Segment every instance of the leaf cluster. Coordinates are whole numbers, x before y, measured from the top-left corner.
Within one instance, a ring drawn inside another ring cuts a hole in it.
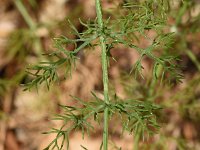
[[[47,146],[45,150],[52,149],[56,148],[60,150],[62,149],[64,144],[64,140],[67,140],[67,148],[69,148],[69,136],[72,131],[81,130],[82,132],[82,137],[84,138],[86,132],[89,135],[96,128],[92,125],[91,120],[93,120],[101,124],[101,119],[103,115],[104,109],[108,107],[110,119],[115,115],[119,115],[121,119],[122,129],[122,134],[125,130],[132,134],[137,134],[141,131],[144,136],[144,133],[151,134],[153,129],[156,130],[160,128],[156,121],[156,117],[154,112],[161,108],[160,107],[151,103],[138,100],[130,99],[121,99],[115,95],[111,100],[110,104],[106,104],[103,100],[96,96],[96,94],[92,92],[93,97],[94,99],[90,101],[85,101],[79,98],[72,96],[73,99],[79,103],[80,107],[72,106],[65,106],[61,105],[61,107],[65,112],[61,115],[56,115],[53,120],[58,120],[63,121],[63,126],[59,129],[53,128],[50,132],[46,132],[46,134],[55,133],[56,135],[55,139]],[[59,139],[62,139],[62,144],[58,144]]]
[[[144,68],[142,64],[143,59],[147,57],[151,59],[154,63],[153,75],[157,78],[156,73],[157,66],[160,65],[163,67],[163,80],[166,73],[169,80],[170,79],[174,78],[179,82],[183,77],[180,72],[177,62],[180,61],[178,57],[170,55],[166,50],[170,48],[173,43],[172,38],[173,40],[174,33],[165,33],[163,29],[166,24],[167,15],[166,15],[168,7],[167,3],[162,2],[163,5],[157,5],[153,2],[148,2],[144,1],[146,2],[142,4],[126,3],[122,6],[121,17],[111,22],[110,29],[107,30],[106,35],[107,39],[110,43],[108,45],[113,48],[113,45],[121,44],[125,46],[136,50],[140,54],[139,58],[133,66],[131,72],[134,71],[136,78],[139,74],[143,77],[142,71]],[[144,38],[151,44],[144,48],[139,47],[136,43],[140,41],[139,37],[140,38]],[[149,31],[152,31],[156,33],[156,37],[152,38],[148,36]],[[158,16],[155,14],[159,14]]]
[[[59,69],[64,67],[65,68],[63,72],[64,72],[64,78],[68,77],[66,76],[71,76],[72,70],[76,69],[76,63],[78,52],[88,46],[91,46],[92,41],[96,39],[96,35],[92,35],[95,31],[95,24],[90,23],[88,24],[84,24],[80,19],[80,22],[88,29],[82,33],[79,33],[75,27],[74,27],[70,21],[69,22],[74,34],[79,38],[77,39],[70,39],[67,37],[63,36],[54,39],[54,46],[56,50],[56,51],[49,53],[51,54],[45,54],[50,57],[54,57],[55,58],[51,61],[47,61],[41,62],[39,64],[31,66],[27,68],[27,73],[33,76],[33,80],[25,85],[25,89],[23,90],[29,90],[33,87],[39,88],[38,87],[38,85],[43,84],[41,83],[45,82],[48,89],[49,89],[51,83],[54,82],[60,81],[59,70]],[[74,49],[71,51],[68,46],[73,44]]]
[[[118,18],[114,19],[110,18],[104,21],[104,26],[103,30],[98,29],[97,20],[91,21],[90,20],[86,23],[83,23],[80,19],[80,23],[85,27],[85,30],[81,33],[75,28],[71,22],[69,22],[70,26],[73,31],[73,33],[78,39],[73,39],[63,36],[59,37],[54,40],[56,50],[48,55],[56,57],[54,61],[48,61],[42,62],[38,65],[33,66],[28,68],[30,74],[33,75],[34,78],[30,83],[26,84],[25,90],[31,89],[33,86],[37,87],[40,83],[46,82],[47,88],[54,81],[59,81],[59,76],[57,70],[63,66],[65,67],[65,76],[70,75],[72,70],[75,69],[75,63],[78,57],[77,56],[79,51],[87,47],[93,47],[101,44],[99,42],[99,38],[102,34],[106,40],[108,58],[109,57],[113,58],[110,51],[111,49],[120,44],[125,46],[136,50],[140,55],[140,57],[134,65],[132,71],[134,70],[136,78],[139,73],[143,77],[142,72],[143,68],[142,63],[143,59],[146,57],[150,58],[154,63],[155,67],[154,76],[155,74],[158,63],[163,67],[163,76],[167,72],[169,76],[178,80],[179,82],[182,78],[182,76],[178,69],[176,64],[177,56],[170,56],[164,49],[169,48],[172,43],[172,39],[173,33],[164,33],[163,30],[166,20],[166,10],[168,9],[167,4],[162,0],[160,4],[153,1],[147,1],[143,2],[136,2],[134,3],[130,2],[126,2],[122,5],[120,14],[121,14]],[[141,48],[135,44],[135,40],[138,41],[142,37],[146,38],[151,44],[145,48]],[[152,39],[147,34],[149,30],[153,30],[157,33],[156,38]],[[156,49],[161,49],[162,52],[158,54],[156,53]],[[69,45],[73,45],[74,49],[69,51]]]

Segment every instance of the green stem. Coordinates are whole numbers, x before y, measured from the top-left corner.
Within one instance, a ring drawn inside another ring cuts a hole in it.
[[[21,0],[14,0],[14,2],[17,8],[21,14],[28,25],[33,31],[36,27],[36,24],[34,22],[31,18],[26,9],[22,3]]]
[[[189,5],[189,2],[185,1],[184,3],[183,1],[183,5],[180,9],[178,13],[178,16],[176,18],[176,26],[180,25],[181,24],[182,18],[185,13],[186,12]]]
[[[134,138],[134,145],[133,150],[138,150],[139,144],[140,134],[139,133],[135,135]]]
[[[156,88],[158,81],[158,79],[155,79],[157,78],[153,75],[150,85],[149,91],[148,92],[148,96],[150,99],[151,102],[155,97],[154,94],[156,95],[155,91],[156,93]],[[157,67],[159,68],[156,70],[156,74],[158,78],[163,74],[162,73],[163,68],[162,65],[159,64]]]
[[[133,150],[139,150],[139,144],[141,136],[141,133],[142,129],[140,128],[137,129],[139,130],[135,133],[134,137],[134,141]]]
[[[101,1],[99,0],[95,0],[96,4],[96,10],[98,23],[100,31],[101,32],[100,39],[102,54],[101,53],[102,59],[102,65],[103,77],[104,95],[104,100],[106,104],[109,104],[108,87],[108,64],[107,59],[106,44],[106,40],[104,34],[103,35],[104,25],[103,21],[102,12]],[[108,108],[105,108],[104,113],[104,123],[103,140],[103,149],[106,150],[108,149],[108,124],[109,112]]]
[[[191,50],[186,49],[186,51],[185,49],[186,53],[188,56],[196,66],[198,70],[199,72],[200,70],[200,63],[196,57],[192,52]]]
[[[185,41],[186,41],[185,36],[184,34],[181,38],[182,38],[182,41],[183,49],[185,49],[185,52],[187,55],[196,66],[198,70],[199,72],[200,70],[200,63],[198,59],[195,55],[188,47],[188,46]]]
[[[14,2],[18,10],[24,19],[25,21],[26,22],[33,33],[35,37],[34,43],[34,47],[37,55],[40,56],[42,51],[42,47],[41,43],[40,38],[36,36],[35,31],[36,33],[37,26],[36,24],[32,19],[27,10],[23,4],[21,0],[14,0]]]

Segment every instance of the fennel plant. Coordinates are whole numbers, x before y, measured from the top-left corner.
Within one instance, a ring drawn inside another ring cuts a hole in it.
[[[110,96],[109,91],[109,62],[112,57],[114,60],[110,50],[120,45],[135,50],[140,56],[130,71],[134,73],[135,78],[140,77],[145,78],[142,73],[144,68],[142,64],[143,59],[148,58],[151,60],[154,65],[152,73],[155,80],[163,81],[164,79],[180,81],[182,76],[177,68],[178,66],[176,63],[178,57],[169,54],[165,49],[169,48],[172,43],[173,33],[167,32],[164,29],[167,17],[167,12],[169,5],[168,1],[158,0],[131,1],[125,0],[116,8],[117,15],[111,13],[103,17],[102,0],[95,0],[96,12],[96,19],[85,23],[80,20],[80,22],[85,28],[84,32],[79,33],[75,26],[69,22],[72,29],[77,38],[73,39],[63,36],[54,39],[56,51],[55,51],[47,55],[55,58],[54,61],[45,61],[28,68],[28,72],[34,77],[32,81],[26,84],[25,90],[29,90],[33,87],[39,88],[37,87],[44,82],[49,90],[51,82],[58,82],[62,80],[58,70],[60,68],[65,68],[65,77],[72,76],[72,72],[76,67],[76,62],[78,59],[78,53],[82,50],[88,47],[94,48],[100,45],[101,49],[101,58],[103,82],[103,90],[104,98],[102,99],[97,96],[94,92],[91,92],[95,100],[96,101],[86,101],[74,96],[71,97],[76,101],[81,104],[82,107],[70,106],[61,106],[65,113],[56,115],[55,120],[63,120],[63,126],[58,129],[53,128],[52,130],[45,133],[56,133],[55,139],[45,148],[45,150],[52,149],[63,149],[65,142],[68,150],[70,142],[69,134],[74,131],[80,129],[84,138],[85,133],[89,133],[95,129],[91,121],[92,119],[100,124],[103,118],[103,122],[102,144],[99,149],[108,150],[108,142],[109,132],[108,128],[110,119],[114,116],[118,116],[121,121],[123,131],[127,131],[136,137],[135,148],[137,150],[137,143],[140,137],[152,133],[159,129],[159,126],[156,120],[156,116],[154,112],[160,108],[159,106],[147,100],[143,101],[138,99],[123,99],[118,96],[116,92],[115,96]],[[143,48],[137,45],[137,41],[141,38],[145,38],[150,43],[147,47]],[[74,50],[72,51],[66,49],[66,45],[74,45]],[[153,39],[148,36],[149,30],[156,34]],[[61,144],[57,144],[59,139],[61,139]],[[104,18],[109,15],[111,17]],[[150,97],[152,94],[150,91]]]

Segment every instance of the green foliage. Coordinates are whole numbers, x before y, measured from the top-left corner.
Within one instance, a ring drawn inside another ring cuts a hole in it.
[[[36,66],[29,67],[28,73],[34,76],[32,81],[26,84],[25,90],[31,89],[33,87],[39,87],[37,86],[44,82],[49,89],[51,82],[63,80],[62,75],[60,75],[59,69],[64,67],[65,69],[64,77],[71,76],[72,70],[76,68],[76,61],[78,58],[79,51],[87,47],[93,47],[101,45],[102,49],[102,58],[104,89],[104,99],[100,99],[93,93],[95,101],[85,101],[73,96],[73,98],[81,104],[81,107],[69,106],[60,106],[64,109],[64,114],[55,116],[55,120],[63,120],[63,126],[59,129],[52,129],[49,133],[55,133],[56,137],[49,145],[46,149],[62,149],[65,140],[67,140],[67,148],[69,148],[69,133],[75,130],[81,130],[84,138],[85,132],[90,134],[90,130],[94,130],[93,124],[89,121],[93,120],[99,123],[101,122],[102,113],[104,113],[104,117],[112,118],[115,115],[119,116],[122,122],[122,128],[135,135],[139,134],[139,131],[143,136],[146,134],[150,134],[157,130],[159,126],[156,122],[156,114],[153,112],[161,108],[146,100],[142,101],[138,99],[122,99],[116,96],[112,97],[107,97],[108,92],[107,69],[107,64],[112,57],[110,50],[120,44],[137,51],[140,56],[136,62],[132,70],[135,72],[135,78],[139,75],[143,76],[142,71],[143,69],[142,62],[145,57],[150,58],[154,65],[153,74],[155,79],[159,78],[158,71],[158,65],[162,67],[162,73],[161,80],[165,80],[166,76],[168,80],[175,80],[180,81],[182,76],[178,69],[177,61],[179,60],[177,56],[171,56],[166,49],[170,48],[172,44],[173,33],[167,33],[163,31],[166,23],[167,12],[169,8],[169,3],[162,0],[150,0],[146,1],[125,2],[118,7],[120,15],[116,18],[111,16],[108,19],[102,20],[101,8],[100,4],[97,8],[97,19],[83,23],[80,19],[80,22],[86,29],[81,33],[69,22],[74,34],[78,39],[73,39],[63,36],[54,39],[56,51],[49,54],[54,59],[51,61],[45,61]],[[103,141],[104,146],[104,150],[107,150],[107,137],[108,133],[107,129],[108,123],[104,119],[104,134],[106,134]],[[141,48],[138,43],[140,38],[143,38],[149,42],[149,44],[146,48]],[[152,38],[148,36],[150,31],[155,32],[156,35]],[[73,46],[74,50],[69,50],[67,46]],[[60,145],[57,139],[62,139]],[[101,2],[97,0],[96,6]]]
[[[34,79],[29,83],[24,86],[26,86],[25,90],[27,90],[33,87],[34,86],[38,87],[37,86],[43,82],[46,82],[47,87],[49,88],[50,83],[53,81],[59,81],[58,71],[57,70],[62,67],[64,66],[65,68],[65,77],[70,76],[73,69],[75,69],[76,65],[76,60],[79,58],[76,56],[78,52],[88,46],[92,46],[92,41],[96,39],[98,35],[92,35],[95,31],[94,24],[91,23],[87,24],[82,23],[87,29],[82,33],[78,33],[78,32],[74,26],[69,22],[73,31],[73,33],[80,39],[70,39],[64,36],[62,36],[59,38],[55,38],[54,41],[54,47],[58,50],[47,55],[51,56],[55,56],[54,61],[46,61],[42,62],[38,65],[33,66],[28,68],[28,73],[29,73],[34,76]],[[71,44],[75,47],[73,51],[71,51],[65,47]],[[80,45],[78,45],[78,41],[79,42],[83,43]]]
[[[151,5],[148,3],[141,4],[125,3],[122,8],[121,16],[115,20],[107,19],[104,23],[104,28],[102,32],[97,25],[97,20],[94,20],[94,22],[89,21],[88,23],[83,23],[80,19],[80,23],[85,27],[85,32],[79,33],[75,27],[69,22],[74,34],[79,39],[69,39],[68,37],[62,36],[54,40],[56,51],[49,54],[48,55],[57,57],[57,60],[53,62],[41,62],[41,64],[28,68],[31,70],[38,70],[34,73],[30,72],[35,77],[33,81],[27,84],[27,89],[30,89],[32,86],[40,84],[45,81],[48,88],[51,82],[59,79],[56,71],[63,63],[67,67],[65,72],[71,74],[72,69],[75,68],[75,62],[77,58],[76,56],[79,51],[89,46],[93,48],[98,45],[97,39],[103,34],[105,37],[107,48],[107,53],[109,57],[112,57],[110,50],[119,44],[135,49],[140,54],[140,58],[135,64],[133,68],[134,69],[137,77],[138,72],[142,76],[142,61],[145,57],[149,57],[151,59],[155,62],[155,71],[156,71],[157,67],[159,64],[163,66],[163,73],[168,72],[171,76],[179,81],[183,76],[179,73],[177,67],[179,67],[175,64],[179,57],[175,56],[172,56],[163,51],[163,55],[157,56],[154,54],[156,49],[164,49],[169,47],[172,43],[172,39],[173,33],[163,33],[163,28],[165,24],[166,18],[165,7],[162,5],[156,6],[160,8],[155,12],[154,3]],[[140,37],[144,37],[150,41],[152,41],[152,44],[145,48],[141,48],[133,43],[135,39],[142,38]],[[153,39],[150,39],[146,33],[150,30],[154,30],[157,32],[157,36]],[[69,45],[73,45],[74,49],[73,52],[65,48]],[[163,15],[156,16],[155,13],[160,13]],[[81,42],[81,45],[77,44]],[[155,77],[156,75],[154,71],[154,73]]]
[[[118,115],[121,119],[121,123],[123,127],[122,134],[125,130],[132,134],[138,134],[139,130],[141,130],[143,135],[145,133],[152,134],[152,127],[156,131],[159,127],[156,121],[155,115],[153,114],[156,110],[160,109],[160,107],[149,102],[143,102],[138,100],[130,99],[121,99],[115,95],[113,98],[112,96],[109,104],[107,104],[101,99],[97,97],[95,93],[91,92],[95,100],[89,101],[84,101],[76,97],[71,97],[81,105],[79,107],[71,106],[61,106],[64,111],[63,115],[56,115],[52,120],[58,120],[63,121],[63,126],[59,129],[53,129],[45,134],[52,133],[56,133],[56,138],[47,146],[46,150],[55,148],[62,149],[63,145],[58,144],[59,139],[67,139],[67,146],[69,149],[69,136],[72,131],[81,130],[83,138],[86,132],[89,136],[89,133],[95,128],[90,121],[94,119],[100,126],[104,111],[107,107],[109,110],[109,115],[111,119],[113,115]]]

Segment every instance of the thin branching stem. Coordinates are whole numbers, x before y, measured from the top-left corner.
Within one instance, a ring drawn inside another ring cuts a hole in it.
[[[35,34],[37,27],[36,23],[33,20],[29,14],[25,6],[24,6],[22,1],[20,0],[14,0],[14,2],[18,10],[22,16],[29,27],[31,31],[31,32]],[[35,38],[34,45],[35,49],[35,53],[36,52],[39,57],[42,51],[42,47],[40,39],[35,35],[34,34]]]
[[[14,2],[17,8],[21,14],[28,25],[31,29],[35,29],[36,28],[36,24],[35,23],[31,18],[26,9],[22,3],[22,1],[20,0],[15,0]]]
[[[96,10],[98,23],[101,35],[100,34],[100,39],[102,54],[102,66],[103,76],[104,94],[104,99],[105,103],[109,104],[108,87],[108,66],[107,57],[106,46],[106,42],[104,34],[104,25],[102,15],[102,11],[101,2],[100,0],[96,0]],[[104,123],[103,140],[103,149],[106,150],[108,149],[108,119],[109,111],[107,107],[106,107],[104,111]]]

